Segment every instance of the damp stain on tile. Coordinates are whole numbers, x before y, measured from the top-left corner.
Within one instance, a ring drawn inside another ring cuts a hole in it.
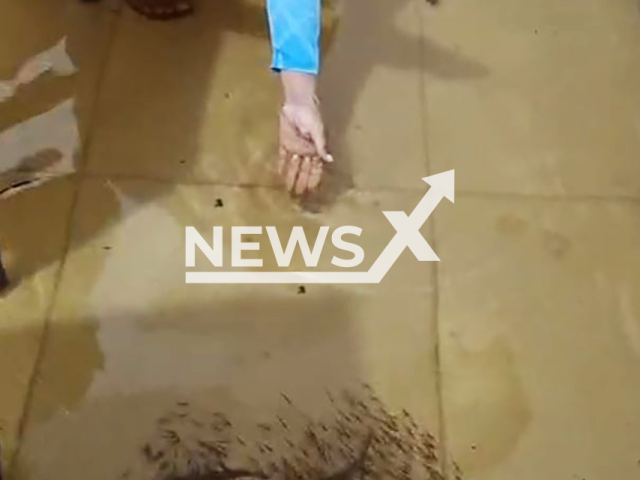
[[[55,351],[55,355],[50,355],[42,365],[36,379],[36,403],[31,412],[34,416],[30,419],[38,423],[45,422],[55,415],[66,415],[80,406],[84,400],[97,372],[101,371],[104,366],[104,359],[102,350],[98,342],[98,324],[86,318],[83,322],[58,322],[49,332],[47,344],[49,349]]]
[[[498,217],[495,224],[496,231],[501,234],[512,237],[517,237],[521,236],[526,232],[528,225],[526,220],[514,214],[507,213]]]
[[[552,256],[557,259],[561,259],[565,257],[571,249],[572,245],[571,241],[568,238],[561,234],[551,230],[546,229],[542,231],[543,239],[543,245],[545,250]]]
[[[34,187],[41,184],[49,178],[63,159],[63,154],[58,150],[54,148],[45,148],[23,158],[15,168],[4,172],[0,172],[0,199],[5,198],[27,188]]]
[[[497,338],[481,350],[469,350],[460,347],[456,348],[456,371],[455,378],[445,378],[446,400],[446,409],[451,409],[448,417],[454,425],[453,451],[462,469],[472,475],[489,470],[498,465],[511,455],[532,419],[532,414],[529,403],[518,373],[512,348],[504,339]]]
[[[16,183],[23,183],[25,187],[32,183],[37,184],[49,179],[70,174],[75,171],[74,158],[80,146],[80,139],[73,99],[68,99],[46,112],[0,132],[0,156],[3,160],[0,172],[0,190],[7,194],[20,189],[15,187]]]

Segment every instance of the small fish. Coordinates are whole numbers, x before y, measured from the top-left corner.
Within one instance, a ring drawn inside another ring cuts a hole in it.
[[[270,425],[265,423],[259,423],[258,426],[261,430],[268,432],[270,432],[272,429]]]
[[[288,430],[288,426],[287,424],[281,417],[277,416],[277,418],[281,425],[285,430]]]
[[[173,430],[167,429],[163,431],[162,436],[168,440],[173,444],[176,444],[180,442],[180,436]]]
[[[158,461],[164,457],[164,452],[161,450],[154,452],[152,448],[149,444],[145,444],[142,448],[142,452],[145,458],[149,462],[154,463]]]
[[[335,404],[335,401],[330,391],[325,389],[325,392],[327,396],[332,404]]]

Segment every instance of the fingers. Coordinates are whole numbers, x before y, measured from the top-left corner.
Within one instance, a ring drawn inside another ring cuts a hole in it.
[[[284,176],[285,169],[287,165],[287,160],[289,155],[286,149],[285,148],[281,146],[279,150],[279,153],[277,165],[277,172],[280,177]]]
[[[287,188],[290,192],[300,195],[316,189],[320,185],[324,167],[324,162],[333,162],[333,158],[327,151],[326,141],[323,124],[319,116],[315,117],[316,112],[307,118],[303,115],[298,115],[296,110],[282,108],[280,116],[280,148],[277,169]]]
[[[312,161],[310,157],[305,157],[301,162],[299,168],[298,177],[295,188],[295,193],[298,195],[302,195],[307,190],[308,186],[309,178],[311,171]]]
[[[323,170],[323,160],[318,157],[302,156],[287,152],[286,149],[281,149],[281,153],[278,164],[278,173],[284,180],[287,190],[298,195],[302,195],[308,192],[314,191],[319,185],[321,181]]]
[[[320,121],[314,123],[312,128],[310,129],[309,134],[314,145],[318,156],[325,161],[332,162],[333,158],[331,156],[327,151],[326,144],[326,138],[323,125]]]
[[[307,187],[310,191],[314,191],[318,187],[320,183],[323,171],[323,161],[320,159],[315,159],[312,161],[311,170],[309,176]]]
[[[296,183],[297,178],[301,160],[299,155],[294,154],[290,158],[286,172],[285,182],[287,190],[292,191]]]

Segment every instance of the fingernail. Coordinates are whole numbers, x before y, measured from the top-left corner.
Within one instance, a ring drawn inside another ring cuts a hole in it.
[[[333,156],[331,154],[327,154],[324,158],[325,161],[330,163],[334,162]]]

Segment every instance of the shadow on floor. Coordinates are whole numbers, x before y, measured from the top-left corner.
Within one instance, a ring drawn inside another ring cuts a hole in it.
[[[396,23],[399,15],[409,10],[417,16],[422,15],[421,9],[435,8],[420,0],[346,0],[339,3],[339,25],[325,49],[322,74],[320,78],[320,91],[331,145],[338,160],[329,182],[325,182],[319,198],[313,198],[310,207],[319,208],[332,203],[341,193],[354,187],[353,178],[353,159],[358,153],[350,151],[347,136],[354,119],[354,109],[368,79],[376,68],[382,67],[392,70],[416,73],[416,80],[422,74],[450,81],[473,80],[487,75],[488,71],[483,65],[450,48],[442,46],[418,31],[414,36],[402,31]],[[404,122],[402,118],[388,118],[389,124]],[[420,82],[416,83],[416,100],[426,92],[419,92]],[[386,94],[391,100],[396,92],[390,89]],[[390,169],[393,163],[397,159],[389,159]]]

